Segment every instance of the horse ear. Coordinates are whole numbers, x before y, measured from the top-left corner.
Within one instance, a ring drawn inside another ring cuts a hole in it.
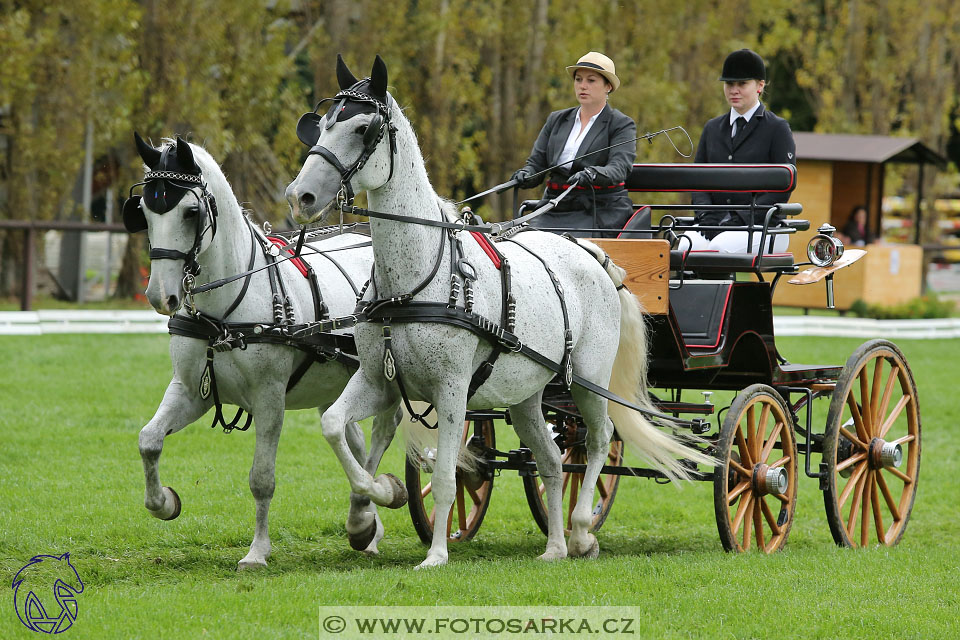
[[[338,53],[336,72],[340,89],[348,89],[357,83],[357,79],[348,68],[346,64],[343,60],[342,55]]]
[[[372,68],[370,90],[373,95],[385,100],[387,87],[387,69],[385,64],[381,57],[377,55]]]
[[[142,139],[138,132],[134,131],[136,146],[139,154],[144,163],[152,170],[155,170],[159,164],[161,157],[161,151],[153,147]]]
[[[192,172],[200,172],[199,168],[196,164],[190,145],[179,136],[177,136],[177,161],[185,171]]]

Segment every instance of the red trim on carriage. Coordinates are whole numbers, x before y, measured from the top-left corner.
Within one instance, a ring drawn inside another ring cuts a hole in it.
[[[286,253],[288,255],[293,255],[294,251],[284,239],[277,237],[268,236],[268,238],[272,243],[280,248],[282,252]],[[301,273],[304,277],[308,277],[308,270],[306,264],[302,258],[298,257],[289,260]]]
[[[733,289],[733,282],[727,286],[727,290],[723,305],[723,310],[720,317],[718,325],[716,341],[712,344],[689,344],[684,341],[684,345],[688,350],[693,349],[715,349],[719,344],[723,337],[723,328],[729,305],[730,296]]]
[[[470,232],[486,255],[488,256],[498,270],[501,268],[501,260],[485,235],[479,232],[473,231]]]

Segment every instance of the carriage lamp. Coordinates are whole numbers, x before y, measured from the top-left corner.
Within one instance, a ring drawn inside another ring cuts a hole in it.
[[[833,235],[836,230],[832,225],[825,223],[818,228],[818,234],[813,237],[809,242],[807,248],[807,255],[810,262],[816,266],[821,267],[826,267],[831,265],[844,254],[844,246],[842,241]]]

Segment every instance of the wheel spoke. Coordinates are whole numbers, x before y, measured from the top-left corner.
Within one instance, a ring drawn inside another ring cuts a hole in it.
[[[765,549],[764,535],[761,511],[761,507],[760,505],[763,501],[762,497],[758,496],[755,501],[753,509],[753,522],[758,548],[759,550],[764,551]]]
[[[915,440],[915,436],[912,434],[908,434],[892,442],[894,444],[905,444],[914,440]]]
[[[756,447],[757,433],[757,425],[755,417],[755,405],[751,404],[747,409],[747,442],[751,458],[754,464],[757,460],[757,456],[756,454],[760,449]]]
[[[866,547],[869,543],[869,538],[871,502],[871,496],[874,484],[873,479],[874,471],[872,470],[866,474],[862,499],[861,534],[861,547]]]
[[[854,464],[855,464],[867,459],[867,453],[859,453],[846,459],[837,465],[836,470],[837,472],[841,471]]]
[[[728,505],[732,504],[738,497],[750,488],[750,481],[743,481],[734,487],[734,489],[729,492],[727,498]]]
[[[731,527],[732,532],[735,536],[739,530],[745,515],[753,498],[753,493],[748,493],[741,501],[738,507],[733,521]]]
[[[458,519],[458,526],[460,531],[465,534],[467,530],[467,519],[466,521],[467,512],[465,502],[465,492],[462,483],[460,483],[456,495],[456,507]]]
[[[852,443],[864,451],[868,451],[868,446],[863,442],[860,441],[857,437],[852,434],[845,428],[841,426],[839,430],[842,435]]]
[[[899,376],[899,367],[895,362],[891,366],[891,370],[884,389],[883,397],[875,415],[881,417],[886,415],[890,400],[892,396],[892,392],[894,385],[897,381]]]
[[[773,515],[766,501],[761,499],[762,510],[764,517],[771,529],[773,536],[777,536],[781,534],[781,529]]]
[[[744,438],[742,427],[740,424],[735,427],[735,435],[738,449],[742,461],[748,468],[753,466],[754,462],[747,443]],[[747,471],[747,475],[749,476],[751,472]]]
[[[844,504],[852,491],[856,486],[867,467],[866,463],[862,463],[855,468],[855,469],[848,480],[838,499],[838,509],[842,509]]]
[[[883,414],[878,413],[880,398],[880,391],[883,369],[883,363],[886,361],[882,358],[875,359],[874,373],[871,387],[870,410],[870,414],[873,418],[874,422],[877,422],[879,417]]]
[[[604,481],[605,479],[602,475],[598,477],[596,484],[597,491],[598,491],[602,500],[607,499],[608,495],[607,487]]]
[[[778,421],[775,425],[771,433],[760,454],[758,462],[766,462],[783,428],[783,423]]]
[[[572,516],[578,497],[580,485],[582,484],[584,478],[583,474],[570,474],[575,476],[570,486],[567,523],[567,528],[572,528]]]
[[[884,469],[900,479],[906,484],[910,484],[914,481],[911,478],[897,469],[884,467]]]
[[[749,479],[752,475],[751,471],[746,468],[731,458],[729,464],[737,473]]]
[[[749,550],[751,542],[751,531],[753,518],[748,516],[744,517],[743,524],[744,528],[742,542],[743,551]],[[753,494],[750,494],[746,499],[748,506],[746,511],[752,515],[753,507],[753,503],[755,498]]]
[[[868,379],[867,364],[859,371],[860,393],[860,405],[865,433],[861,434],[864,440],[869,442],[874,431],[873,427],[875,427],[874,418],[870,411],[870,385]]]
[[[886,534],[882,519],[879,494],[876,484],[871,487],[871,498],[878,541],[882,544],[886,544]],[[875,473],[875,478],[879,478],[879,474]]]
[[[903,409],[911,400],[911,396],[905,394],[898,402],[891,413],[884,422],[879,432],[878,436],[882,438],[886,436],[893,424],[900,415]]]
[[[474,505],[478,506],[483,502],[477,491],[465,485],[465,488],[469,494]]]
[[[433,507],[428,517],[428,521],[430,525],[430,528],[433,529],[434,528],[436,513],[436,509],[437,508]]]
[[[889,510],[893,518],[894,522],[899,522],[901,518],[898,508],[887,485],[882,473],[877,473],[877,482]]]
[[[847,397],[847,403],[850,408],[851,416],[854,421],[859,439],[863,442],[869,442],[870,438],[867,434],[865,425],[855,398],[851,392]]]
[[[854,494],[854,499],[850,511],[846,527],[848,535],[852,534],[862,502],[864,490],[867,474],[862,473],[857,480],[856,487]]]
[[[764,459],[761,453],[762,446],[766,440],[766,425],[770,415],[771,405],[764,403],[757,426],[757,431],[754,443],[754,448],[755,458],[757,462],[763,462]]]
[[[428,495],[432,492],[432,481],[427,483],[421,490],[421,499],[425,498]]]
[[[791,456],[784,456],[768,466],[772,468],[776,468],[782,466],[791,460]]]

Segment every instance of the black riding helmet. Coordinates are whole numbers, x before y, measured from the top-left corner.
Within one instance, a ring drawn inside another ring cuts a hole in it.
[[[752,80],[766,80],[766,71],[764,61],[760,55],[749,49],[744,48],[729,54],[723,64],[720,81],[729,82]]]

